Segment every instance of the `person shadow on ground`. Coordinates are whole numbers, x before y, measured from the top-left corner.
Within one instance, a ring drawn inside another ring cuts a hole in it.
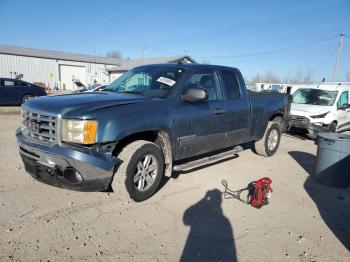
[[[183,217],[184,224],[190,226],[190,231],[180,261],[228,261],[233,262],[237,261],[233,232],[230,222],[224,215],[221,207],[222,199],[221,192],[217,189],[215,189],[207,192],[203,199],[186,210]]]
[[[350,251],[350,189],[342,188],[335,188],[330,186],[326,186],[321,184],[315,180],[316,170],[316,156],[309,153],[296,151],[292,151],[288,153],[310,174],[304,183],[304,187],[307,193],[316,204],[322,218],[329,228],[344,246],[346,248]]]

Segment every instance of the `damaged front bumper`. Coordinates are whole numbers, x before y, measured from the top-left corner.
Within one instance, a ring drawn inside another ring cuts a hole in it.
[[[288,130],[290,130],[292,128],[300,129],[304,129],[308,131],[310,133],[316,133],[323,132],[327,131],[327,127],[323,124],[323,121],[314,121],[308,117],[295,115],[290,115],[288,123]]]
[[[321,123],[313,123],[309,121],[305,122],[300,122],[302,121],[297,122],[293,119],[289,121],[288,128],[287,130],[290,131],[306,130],[310,138],[316,138],[319,132],[320,133],[325,132],[329,132],[328,126],[324,125]]]
[[[16,132],[17,142],[19,146],[19,150],[26,172],[39,181],[53,186],[83,191],[103,191],[109,188],[111,182],[113,177],[115,168],[118,162],[116,158],[110,155],[100,153],[90,149],[82,147],[76,147],[54,144],[45,144],[22,134],[20,127]]]

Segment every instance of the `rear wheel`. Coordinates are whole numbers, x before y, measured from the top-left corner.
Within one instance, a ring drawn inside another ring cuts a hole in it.
[[[280,125],[280,129],[282,132],[283,128],[284,123],[283,122],[283,118],[281,117],[276,117],[271,121],[277,123]]]
[[[267,157],[274,155],[278,149],[281,137],[281,128],[279,123],[273,122],[269,122],[263,137],[261,140],[255,142],[254,145],[254,151],[258,154]]]
[[[27,100],[34,97],[33,95],[27,94],[23,96],[21,100],[21,104],[22,104]]]
[[[111,186],[112,186],[113,191],[120,195],[121,199],[126,199],[131,198],[137,202],[145,200],[151,197],[157,190],[161,181],[164,171],[164,157],[162,151],[156,144],[147,141],[139,140],[141,141],[136,141],[126,146],[118,156],[118,159],[122,161],[122,162],[114,176]]]

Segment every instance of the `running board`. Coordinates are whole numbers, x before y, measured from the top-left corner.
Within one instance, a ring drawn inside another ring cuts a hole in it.
[[[211,156],[206,157],[196,160],[179,165],[174,165],[173,168],[174,171],[187,170],[196,167],[211,163],[216,161],[231,157],[240,152],[243,151],[243,147],[239,146],[236,146],[231,150],[224,152]]]

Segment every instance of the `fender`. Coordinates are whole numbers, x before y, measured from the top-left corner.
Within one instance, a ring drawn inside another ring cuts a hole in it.
[[[326,125],[328,125],[335,121],[337,121],[337,119],[334,112],[332,111],[330,112],[329,112],[323,120],[323,124]]]

